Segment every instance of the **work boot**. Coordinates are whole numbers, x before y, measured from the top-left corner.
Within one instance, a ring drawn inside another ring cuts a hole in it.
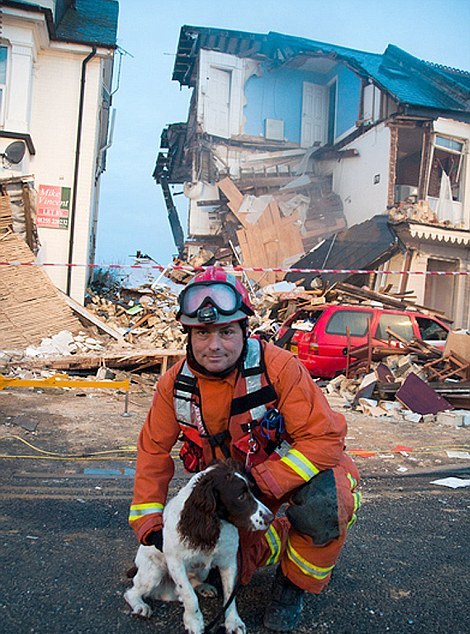
[[[267,606],[264,615],[264,626],[271,630],[285,632],[295,630],[300,622],[303,604],[303,593],[305,592],[285,577],[279,564],[277,569],[271,591],[271,601]]]

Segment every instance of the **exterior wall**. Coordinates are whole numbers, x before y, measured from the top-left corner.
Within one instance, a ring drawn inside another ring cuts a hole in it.
[[[411,270],[416,272],[425,273],[428,269],[429,260],[441,260],[443,264],[442,270],[446,270],[446,264],[456,262],[458,271],[470,271],[470,257],[468,248],[460,245],[421,242],[416,245],[411,265]],[[447,315],[454,322],[452,328],[470,328],[470,313],[469,309],[470,295],[470,278],[466,276],[440,276],[435,279],[441,280],[441,291],[448,296],[451,308]],[[409,275],[407,289],[413,288],[416,296],[416,303],[420,305],[426,305],[426,285],[431,283],[430,275]],[[436,306],[427,306],[432,309]]]
[[[415,304],[438,310],[440,306],[435,306],[426,299],[426,288],[431,284],[439,284],[436,290],[446,296],[440,298],[452,308],[445,315],[453,320],[452,329],[470,329],[470,276],[436,276],[424,275],[428,270],[429,260],[441,261],[442,265],[438,270],[453,270],[470,272],[470,255],[468,247],[445,243],[425,242],[418,242],[413,247],[413,255],[410,265],[410,271],[424,274],[410,274],[407,278],[404,290],[413,290],[416,297]],[[375,290],[384,285],[392,283],[394,291],[399,291],[403,282],[403,275],[385,275],[379,273],[375,285]],[[380,269],[399,271],[404,269],[405,254],[399,253],[389,260],[386,264],[382,265]],[[456,267],[452,266],[455,262]]]
[[[31,131],[38,148],[48,148],[47,152],[40,152],[34,162],[37,189],[41,185],[73,187],[80,82],[82,62],[89,51],[76,55],[48,51],[39,56],[35,79],[34,102]],[[88,262],[89,235],[95,196],[94,175],[97,127],[97,111],[100,82],[100,58],[94,58],[87,64],[84,112],[80,151],[79,180],[77,194],[73,254],[73,263],[84,264]],[[53,228],[39,227],[39,235],[42,246],[39,257],[44,261],[66,263],[68,259],[70,218],[68,230]],[[86,266],[73,270],[71,295],[78,301],[82,300],[86,283],[87,271]],[[65,290],[67,275],[66,266],[48,269],[50,277],[59,288]]]
[[[22,163],[6,168],[0,165],[0,179],[33,174],[35,188],[38,193],[38,206],[41,186],[70,189],[71,198],[73,187],[82,62],[91,53],[91,47],[73,44],[49,42],[44,14],[32,12],[15,14],[3,14],[2,43],[9,47],[6,114],[3,129],[13,132],[30,133],[36,152],[32,157],[27,150]],[[73,254],[73,262],[80,265],[88,264],[94,257],[94,235],[98,210],[99,181],[95,182],[100,128],[99,115],[102,104],[103,65],[112,64],[113,51],[98,47],[97,54],[87,64],[76,201]],[[68,227],[60,228],[37,227],[41,245],[37,261],[61,264],[68,263],[71,207],[70,200]],[[71,297],[82,303],[90,271],[83,265],[71,270]],[[65,291],[67,279],[67,266],[58,266],[45,269],[56,286]],[[0,152],[10,143],[12,139],[0,138]]]
[[[324,171],[333,171],[333,190],[341,197],[344,207],[344,213],[350,226],[358,224],[379,213],[385,213],[387,205],[388,179],[390,136],[390,129],[383,124],[379,124],[347,145],[345,149],[356,149],[359,153],[358,157],[344,159],[324,166]],[[378,178],[379,182],[373,183]]]

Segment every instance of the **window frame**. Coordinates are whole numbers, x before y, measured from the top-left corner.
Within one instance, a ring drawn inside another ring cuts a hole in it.
[[[449,174],[452,186],[452,200],[459,203],[463,203],[463,191],[465,186],[464,179],[464,170],[465,164],[464,159],[466,155],[466,145],[465,140],[458,137],[454,137],[449,135],[434,133],[431,146],[431,155],[429,161],[429,173],[427,189],[427,196],[431,198],[439,198],[439,191],[435,191],[431,194],[431,187],[433,183],[432,177],[436,155],[436,151],[445,153],[452,156],[458,157],[458,165],[455,171],[455,176]],[[460,150],[445,145],[446,140],[450,144],[454,143],[460,145]],[[440,178],[442,174],[438,172],[438,177],[436,182],[440,182]],[[458,193],[454,196],[454,192],[458,187]],[[438,143],[441,139],[444,143]]]

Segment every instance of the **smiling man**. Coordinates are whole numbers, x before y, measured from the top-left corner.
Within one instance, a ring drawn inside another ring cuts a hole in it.
[[[319,594],[328,582],[360,503],[360,494],[356,489],[359,477],[356,467],[345,451],[346,424],[343,416],[332,411],[323,395],[306,370],[290,352],[248,336],[248,318],[254,314],[247,290],[235,276],[217,267],[210,267],[195,276],[180,294],[178,318],[188,335],[186,359],[173,366],[159,380],[151,407],[139,437],[134,492],[129,521],[141,543],[162,548],[162,514],[174,468],[171,452],[179,438],[182,442],[179,454],[188,473],[200,471],[212,462],[234,458],[243,465],[258,495],[274,514],[287,502],[286,516],[277,517],[266,532],[240,534],[243,567],[239,572],[240,583],[247,584],[255,570],[262,566],[278,564],[264,619],[264,626],[275,631],[294,631],[300,623],[304,591]]]
[[[193,327],[191,330],[191,342],[192,353],[196,362],[208,372],[214,374],[218,375],[234,368],[242,353],[244,345],[244,336],[242,328],[238,322],[234,323],[199,327]]]

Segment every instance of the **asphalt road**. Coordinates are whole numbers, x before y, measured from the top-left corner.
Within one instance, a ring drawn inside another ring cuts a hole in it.
[[[156,614],[150,621],[131,617],[122,596],[128,584],[125,573],[132,563],[136,544],[126,521],[133,480],[129,475],[107,475],[105,471],[130,465],[126,463],[103,463],[95,476],[83,474],[83,464],[45,463],[28,468],[27,464],[3,459],[0,479],[1,505],[0,528],[2,587],[0,598],[0,632],[11,634],[117,634],[179,634],[183,632],[181,610],[178,604],[156,603]],[[468,471],[461,470],[401,476],[366,478],[362,488],[365,500],[362,512],[341,555],[329,587],[321,596],[307,596],[300,632],[324,634],[374,634],[387,632],[413,634],[468,634],[470,630],[469,603],[469,527],[470,488],[454,490],[429,484],[432,480],[445,475],[470,475]],[[268,634],[262,623],[262,612],[269,598],[272,568],[257,573],[249,587],[243,589],[238,599],[239,610],[250,634]],[[205,600],[203,609],[207,622],[217,613],[220,603],[217,599]]]

